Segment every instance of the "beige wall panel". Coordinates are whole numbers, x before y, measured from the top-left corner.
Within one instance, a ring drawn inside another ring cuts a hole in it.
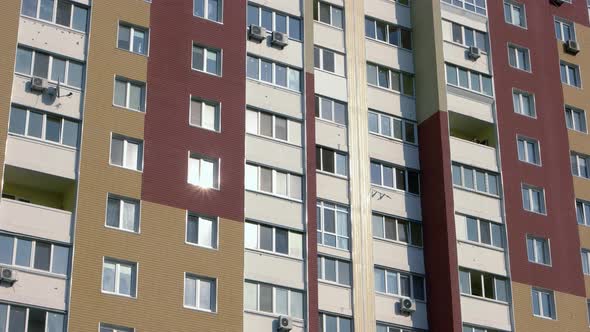
[[[585,298],[558,292],[554,292],[557,311],[557,320],[544,319],[533,316],[532,308],[531,285],[512,283],[513,300],[515,320],[515,331],[524,332],[582,331],[588,330],[588,323],[586,302]]]

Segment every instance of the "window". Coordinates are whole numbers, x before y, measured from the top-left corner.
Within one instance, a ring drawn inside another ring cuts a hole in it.
[[[460,268],[459,272],[460,282],[460,293],[474,296],[486,298],[504,302],[508,302],[508,283],[505,278],[492,275],[488,273]]]
[[[70,249],[67,247],[42,241],[15,237],[5,234],[0,234],[0,264],[15,266],[54,273],[55,274],[64,275],[68,275],[69,259],[69,255]]]
[[[398,92],[408,96],[414,96],[414,75],[380,66],[375,64],[367,63],[367,77],[369,85],[377,86]]]
[[[100,328],[99,332],[134,332],[134,329],[130,328],[112,325],[110,324],[100,323]]]
[[[505,22],[513,25],[525,28],[526,26],[526,19],[524,5],[513,2],[505,1],[504,4],[504,12]]]
[[[375,267],[374,269],[375,279],[375,290],[380,293],[392,294],[419,300],[425,300],[425,287],[424,278],[421,276]]]
[[[258,58],[248,55],[247,58],[247,76],[248,78],[274,85],[284,87],[299,92],[301,91],[301,71],[281,64]]]
[[[365,17],[365,36],[368,38],[388,43],[408,50],[412,50],[412,37],[411,30],[389,23],[368,17]]]
[[[585,249],[582,249],[581,251],[582,265],[583,269],[583,273],[586,275],[590,275],[590,251]]]
[[[349,215],[348,208],[343,206],[338,205],[322,201],[318,201],[316,206],[317,228],[317,236],[318,244],[322,245],[346,250],[350,250],[349,219]]]
[[[9,129],[10,133],[39,139],[65,145],[76,148],[78,146],[79,132],[79,126],[78,122],[48,114],[25,109],[18,106],[12,106],[10,114]]]
[[[107,258],[105,258],[103,263],[102,280],[102,291],[108,293],[131,297],[136,297],[136,281],[137,271],[136,264],[134,263],[125,262]]]
[[[145,83],[130,80],[119,77],[115,78],[114,90],[114,105],[137,111],[144,112],[145,110]]]
[[[277,196],[281,196],[298,200],[302,200],[302,177],[299,175],[273,169],[267,167],[250,164],[246,164],[245,179],[245,189],[250,190],[269,193]]]
[[[348,172],[348,158],[347,154],[330,149],[324,147],[316,146],[316,169],[325,172],[347,177]]]
[[[186,238],[186,242],[192,244],[208,248],[217,248],[218,238],[217,234],[218,230],[218,220],[215,218],[204,217],[190,213],[187,215]]]
[[[85,33],[87,29],[88,9],[77,4],[64,0],[23,0],[21,14],[27,16],[39,19],[77,30]]]
[[[326,97],[315,95],[315,117],[332,122],[342,125],[347,125],[347,108],[346,104]]]
[[[245,222],[245,247],[250,249],[259,250],[275,253],[275,254],[286,255],[297,258],[302,258],[303,252],[302,248],[303,244],[303,235],[300,233],[277,227],[249,222]]]
[[[414,170],[406,169],[402,167],[383,163],[379,161],[371,161],[370,165],[371,179],[371,184],[404,191],[418,195],[420,194],[419,176],[419,172]]]
[[[539,238],[530,236],[527,236],[527,250],[528,260],[534,263],[546,265],[551,265],[550,249],[548,240],[543,238]]]
[[[212,188],[219,189],[219,162],[220,161],[191,154],[189,158],[188,169],[188,183],[206,189]]]
[[[529,54],[529,50],[525,48],[513,45],[508,45],[509,63],[511,67],[519,69],[525,71],[531,71],[530,58]]]
[[[590,157],[573,152],[571,152],[570,156],[572,175],[585,178],[590,178]]]
[[[269,113],[252,109],[246,109],[246,132],[252,134],[276,139],[299,145],[301,144],[301,123],[276,114]]]
[[[213,279],[194,276],[189,274],[185,274],[184,301],[184,306],[188,308],[212,312],[216,312],[216,281]]]
[[[466,223],[465,226],[466,234],[463,235],[467,240],[498,248],[503,248],[503,232],[501,224],[469,216],[456,216],[459,218],[464,218]]]
[[[577,200],[576,201],[576,210],[577,220],[578,224],[590,226],[590,203],[585,201]]]
[[[517,143],[518,159],[521,161],[537,165],[541,165],[539,142],[536,140],[531,139],[522,137],[517,137]]]
[[[125,198],[121,198],[117,196],[109,194],[107,202],[106,222],[106,226],[132,232],[139,232],[140,210],[140,203],[136,200]]]
[[[321,332],[352,332],[353,328],[352,323],[352,319],[340,316],[336,316],[324,313],[319,313],[320,329]]]
[[[344,57],[343,55],[324,48],[322,48],[315,46],[314,49],[314,64],[315,68],[343,76],[345,75],[344,64]]]
[[[302,29],[301,20],[302,19],[278,12],[266,7],[262,7],[252,4],[248,4],[248,11],[247,22],[248,26],[253,25],[262,26],[268,31],[277,31],[288,35],[290,39],[301,41],[302,39]]]
[[[199,99],[191,98],[190,111],[190,117],[189,124],[202,128],[215,131],[220,131],[220,104],[218,103],[200,100]]]
[[[143,144],[141,141],[113,134],[111,140],[110,163],[114,165],[129,169],[142,171],[143,161],[142,157],[143,153]]]
[[[471,326],[464,324],[462,328],[462,332],[501,332],[501,331],[494,329],[485,328],[481,327],[477,327]]]
[[[148,47],[148,31],[147,29],[121,23],[120,22],[118,33],[118,48],[126,50],[135,53],[146,55]]]
[[[375,134],[410,143],[417,143],[417,126],[415,122],[400,118],[369,110],[368,115],[369,132]]]
[[[553,292],[532,288],[532,294],[533,314],[536,316],[551,319],[556,319],[555,304],[554,299]]]
[[[376,332],[413,332],[414,330],[405,327],[391,326],[383,324],[378,323],[376,326]]]
[[[410,244],[421,247],[423,246],[423,235],[421,223],[382,215],[373,213],[372,218],[372,227],[373,237]]]
[[[556,36],[557,39],[565,42],[569,40],[575,40],[575,33],[573,24],[564,21],[559,19],[555,19],[554,23]]]
[[[464,9],[469,11],[483,15],[486,15],[486,0],[441,0],[444,2]]]
[[[447,84],[458,87],[470,90],[478,93],[482,93],[488,96],[493,96],[492,80],[490,76],[453,65],[447,63],[446,66]]]
[[[221,76],[221,59],[222,55],[220,50],[212,49],[196,45],[193,45],[192,60],[192,68],[195,70],[219,76]]]
[[[13,332],[38,331],[53,332],[65,332],[65,316],[61,313],[52,312],[37,308],[28,308],[10,304],[0,303],[0,331]]]
[[[469,47],[474,46],[485,52],[487,52],[489,48],[488,43],[488,38],[487,33],[470,28],[459,24],[454,22],[448,22],[449,26],[450,25],[452,37],[453,42]],[[448,21],[443,21],[444,24]]]
[[[516,90],[513,90],[513,104],[514,112],[523,115],[531,117],[536,117],[535,104],[534,96],[528,93]]]
[[[541,214],[545,214],[546,212],[545,205],[544,190],[540,188],[537,188],[522,184],[523,208],[527,211],[533,212]]]
[[[561,79],[562,83],[572,86],[581,87],[581,83],[579,70],[578,66],[572,64],[566,63],[562,61],[560,65],[560,71]]]
[[[566,124],[567,128],[573,130],[585,133],[587,132],[586,120],[585,111],[568,106],[565,107]]]
[[[81,89],[83,84],[84,68],[84,64],[79,62],[51,55],[43,52],[22,47],[18,47],[16,58],[15,71],[21,74],[44,78],[55,84],[59,83],[75,89]]]
[[[246,310],[265,312],[278,315],[287,315],[301,319],[303,318],[303,309],[304,305],[303,292],[289,289],[277,286],[250,281],[245,281],[245,288],[244,292],[245,302],[244,306]]]
[[[490,194],[495,196],[499,196],[499,188],[498,175],[486,171],[455,163],[452,164],[453,184],[458,187],[469,190]]]
[[[344,23],[344,18],[343,9],[322,1],[314,0],[314,20],[319,21],[338,28],[343,29]]]
[[[347,286],[351,286],[351,271],[350,262],[345,261],[333,258],[322,256],[318,256],[318,276],[319,280],[325,281]]]
[[[222,22],[223,10],[223,0],[194,0],[194,4],[193,13],[196,16],[217,22]]]

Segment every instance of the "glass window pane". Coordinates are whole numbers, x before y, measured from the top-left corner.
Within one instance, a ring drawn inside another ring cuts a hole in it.
[[[123,164],[123,151],[124,141],[121,139],[116,138],[112,138],[111,145],[111,163],[115,165],[122,166]]]
[[[215,305],[213,301],[214,297],[215,289],[213,281],[203,280],[199,280],[199,309],[213,310],[215,309]]]
[[[260,306],[259,310],[261,311],[268,312],[273,312],[273,287],[271,286],[261,284],[259,285],[260,291]]]
[[[31,257],[32,245],[32,241],[21,239],[17,239],[17,248],[15,260],[15,264],[21,266],[30,267],[31,265]]]
[[[67,84],[74,87],[81,88],[83,83],[83,76],[84,66],[81,64],[74,62],[70,61],[69,64],[68,76],[68,80]]]
[[[71,14],[72,4],[63,0],[58,0],[57,10],[56,17],[56,23],[64,26],[69,27],[70,25]]]
[[[27,111],[23,109],[14,106],[11,107],[9,127],[9,132],[13,133],[18,134],[24,135],[25,133]]]
[[[8,332],[25,332],[26,314],[26,308],[14,306],[11,306],[10,311],[9,323],[9,327]]]
[[[287,255],[289,254],[289,232],[286,230],[277,228],[276,230],[275,228],[275,250],[277,253],[281,253]]]
[[[48,78],[49,62],[50,57],[46,54],[37,52],[35,54],[35,61],[33,71],[33,76],[45,78]]]
[[[375,291],[384,293],[386,292],[385,277],[385,272],[384,270],[375,268],[374,270],[375,280]]]
[[[145,32],[137,29],[135,29],[133,35],[133,52],[134,52],[142,54],[146,54],[146,48],[147,50],[146,43],[147,41]]]
[[[51,80],[56,81],[58,81],[65,84],[66,80],[65,74],[66,68],[66,61],[58,58],[53,58],[52,66],[51,79]]]
[[[6,235],[0,235],[0,263],[10,265],[12,265],[12,261],[14,244],[14,238]]]
[[[287,186],[288,176],[286,173],[280,172],[276,171],[278,172],[275,172],[275,181],[273,186],[274,192],[275,194],[283,196],[287,196]]]
[[[189,277],[185,277],[184,299],[184,305],[192,307],[196,307],[196,296],[197,280],[193,278]]]
[[[23,0],[22,3],[22,8],[21,13],[24,15],[32,17],[36,17],[37,11],[38,0]]]
[[[468,240],[476,242],[479,242],[478,229],[478,223],[476,219],[468,217],[466,217],[467,237]]]
[[[207,50],[207,72],[213,74],[219,75],[220,73],[220,69],[221,65],[220,60],[220,52],[216,51]]]
[[[124,167],[132,169],[139,169],[138,165],[140,164],[139,156],[140,146],[139,144],[128,141],[126,141],[125,162],[125,163]]]
[[[288,295],[289,291],[286,289],[280,288],[276,287],[278,288],[275,288],[275,296],[276,300],[275,309],[275,313],[286,315],[288,315],[289,314],[288,309]]]
[[[498,224],[494,223],[491,223],[492,237],[492,245],[502,249],[503,246],[502,242],[503,244],[502,226]]]
[[[332,7],[332,25],[337,27],[342,28],[343,26],[343,14],[341,9],[334,7]]]
[[[77,6],[74,6],[73,19],[72,24],[72,28],[81,31],[86,32],[87,27],[88,13],[88,9]]]
[[[337,281],[336,265],[336,261],[333,259],[328,258],[324,257],[323,259],[324,263],[323,269],[324,273],[324,280],[335,282]]]
[[[288,74],[288,79],[289,79],[288,83],[288,87],[293,90],[300,91],[301,87],[301,82],[300,84],[301,78],[301,72],[298,70],[293,69],[289,69]]]
[[[457,165],[452,165],[453,184],[456,185],[461,186],[462,184],[462,178],[461,167]]]
[[[130,84],[129,89],[129,108],[140,111],[143,111],[143,87],[140,85],[134,84]]]
[[[273,228],[268,226],[262,225],[259,226],[260,230],[260,249],[271,251],[273,251]]]
[[[247,59],[247,77],[255,79],[258,79],[259,75],[259,60],[255,58],[248,56]]]
[[[290,315],[297,318],[303,318],[303,294],[299,292],[293,291],[290,292],[291,298],[291,311]]]
[[[387,289],[387,293],[392,294],[399,294],[400,289],[398,287],[398,278],[397,280],[398,275],[397,273],[386,271]]]
[[[32,59],[33,53],[31,50],[25,49],[19,47],[17,50],[16,59],[15,71],[23,74],[30,75],[31,73]]]
[[[460,287],[461,293],[467,294],[471,294],[470,281],[470,276],[469,272],[463,271],[461,270],[459,271],[460,275]]]
[[[130,37],[131,29],[128,27],[119,25],[118,38],[118,47],[122,49],[129,50],[130,48]]]
[[[350,285],[350,263],[342,261],[338,261],[338,283],[346,285]]]
[[[244,291],[245,303],[244,305],[245,309],[250,310],[257,310],[258,296],[258,288],[256,284],[248,282],[245,282],[245,287]]]
[[[273,30],[272,21],[272,13],[270,10],[263,8],[262,9],[262,25],[267,31],[271,31]]]
[[[453,66],[446,64],[447,83],[453,85],[458,85],[457,70],[457,68]]]
[[[46,271],[49,271],[50,267],[51,248],[51,244],[41,242],[37,242],[35,247],[34,264],[34,268]]]
[[[283,33],[287,33],[287,16],[277,13],[275,15],[275,31],[281,32]]]
[[[132,266],[124,264],[119,264],[119,289],[117,293],[131,296],[133,292],[133,270]]]
[[[111,292],[115,292],[115,277],[116,265],[113,263],[109,262],[105,262],[103,266],[102,285],[102,290],[104,291]]]
[[[205,51],[202,47],[194,46],[193,47],[193,54],[192,67],[195,69],[200,70],[204,70],[204,63]]]
[[[297,40],[301,40],[301,21],[298,19],[293,17],[289,17],[289,37],[294,39]]]
[[[125,107],[127,107],[126,101],[127,89],[127,83],[121,80],[116,80],[115,83],[114,101],[115,105]]]
[[[338,318],[334,316],[324,315],[325,331],[326,332],[337,332],[338,330]]]
[[[45,139],[51,141],[59,143],[60,142],[61,130],[61,119],[48,116],[47,116],[46,120],[46,124]]]
[[[464,177],[465,187],[472,189],[474,189],[474,170],[466,168],[463,169],[464,173]]]
[[[292,198],[297,199],[301,199],[302,197],[302,178],[299,176],[291,174],[289,177],[289,196]]]
[[[295,257],[302,257],[303,238],[302,234],[291,232],[289,232],[288,245],[289,243],[289,255]]]
[[[69,248],[56,245],[53,246],[52,269],[51,267],[52,272],[60,274],[65,275],[67,274],[69,258]]]
[[[287,87],[288,83],[287,82],[287,69],[286,67],[281,65],[275,64],[275,76],[276,74],[275,80],[275,84],[279,85],[280,86]],[[261,75],[262,75],[261,79],[264,80],[264,61],[262,61],[263,63],[263,67],[261,70]],[[271,81],[268,82],[272,82],[272,79]]]
[[[29,136],[40,138],[42,138],[43,115],[43,114],[35,112],[29,112],[29,120],[27,134]]]

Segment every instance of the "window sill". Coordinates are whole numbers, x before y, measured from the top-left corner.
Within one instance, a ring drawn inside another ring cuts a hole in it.
[[[210,132],[217,133],[221,133],[221,129],[217,130],[216,129],[212,129],[196,125],[192,124],[189,121],[189,127],[195,128],[203,130]]]
[[[523,69],[521,68],[510,65],[509,66],[510,68],[518,71],[530,74],[534,73],[532,71],[532,70]]]
[[[408,142],[403,140],[388,136],[382,134],[376,133],[369,131],[369,133],[377,138],[391,142],[398,143],[404,145],[415,147],[417,148],[419,146],[418,143],[414,143]]]
[[[185,305],[183,305],[183,308],[194,311],[210,314],[216,315],[217,313],[217,311],[215,311],[203,309],[198,308]]]
[[[343,74],[338,74],[338,73],[323,69],[322,68],[314,67],[314,70],[317,71],[330,75],[334,76],[339,78],[346,79],[346,76]]]
[[[337,31],[344,32],[344,28],[341,28],[324,22],[314,19],[314,23],[321,24],[319,25],[325,26],[329,28],[333,29]]]
[[[109,165],[117,168],[129,171],[135,172],[141,174],[143,173],[143,170],[139,170],[125,167],[120,165],[112,164],[109,160]]]
[[[529,263],[537,265],[543,267],[547,268],[551,268],[553,267],[552,264],[548,264],[536,262],[534,261],[528,260]]]
[[[26,273],[42,276],[50,278],[64,280],[68,280],[68,276],[47,271],[22,266],[0,263],[0,267],[7,268],[21,272]]]
[[[204,17],[196,15],[194,12],[192,14],[193,18],[197,18],[198,19],[207,21],[213,23],[223,26],[224,25],[223,21],[223,17],[221,21],[218,21],[214,20]]]
[[[532,316],[536,318],[548,320],[553,321],[558,321],[556,320],[558,319],[554,318],[543,316],[533,314]]]
[[[477,191],[477,190],[464,187],[453,184],[453,188],[456,189],[468,192],[479,195],[485,196],[491,198],[498,199],[498,200],[502,199],[499,195],[495,195],[483,192]]]
[[[14,138],[32,142],[39,144],[48,146],[61,149],[65,151],[76,152],[78,151],[78,149],[70,146],[59,143],[38,138],[9,132],[8,135],[14,137]]]
[[[419,249],[420,250],[425,249],[421,246],[416,245],[400,241],[384,238],[373,236],[374,241],[382,242],[395,245],[402,247]]]
[[[256,194],[260,194],[278,199],[279,199],[296,203],[302,204],[304,200],[291,198],[290,197],[282,196],[271,193],[266,192],[257,190],[249,189],[246,188],[245,191],[250,192]]]
[[[53,22],[44,20],[34,17],[28,16],[23,14],[19,14],[21,18],[25,18],[30,20],[44,24],[47,24],[59,29],[66,30],[64,31],[75,33],[83,36],[84,37],[88,34],[85,32],[61,25],[58,24]],[[89,25],[86,27],[89,28]]]
[[[415,197],[419,198],[420,196],[420,194],[410,193],[412,192],[402,190],[395,188],[388,187],[381,185],[371,183],[371,187],[380,189],[387,190],[394,193],[410,197]]]
[[[244,248],[246,252],[251,252],[251,253],[270,257],[279,258],[290,260],[298,262],[304,262],[303,258],[290,256],[288,255],[278,253],[264,250],[260,249],[248,248],[246,247]]]
[[[122,294],[105,291],[101,289],[101,293],[105,295],[113,296],[128,299],[133,300],[137,300],[137,296],[133,296]]]
[[[365,35],[365,38],[370,41],[374,42],[380,45],[388,46],[399,51],[404,51],[410,54],[414,54],[412,49],[408,49],[388,42],[382,41],[378,39],[370,37]],[[394,23],[389,23],[389,24],[398,26],[402,26]],[[388,0],[383,0],[386,1],[390,1]]]
[[[482,248],[504,253],[506,251],[504,250],[506,249],[484,244],[479,242],[472,241],[464,239],[458,239],[457,241],[461,243],[462,243],[475,246]]]
[[[128,230],[121,228],[119,228],[111,226],[105,224],[104,227],[107,229],[122,232],[127,234],[140,235],[141,235],[141,232],[139,231],[135,232],[135,231]]]
[[[316,174],[320,174],[331,177],[347,181],[349,180],[348,176],[332,173],[318,169],[316,169]]]
[[[140,53],[125,49],[117,47],[116,48],[116,49],[122,52],[143,57],[147,59],[149,58],[149,51],[145,54]]]
[[[538,212],[530,210],[528,210],[523,207],[523,211],[537,215],[543,216],[547,216],[547,212]]]
[[[479,97],[483,97],[489,100],[490,100],[490,105],[493,101],[494,100],[494,96],[493,92],[492,95],[488,95],[484,93],[472,90],[458,85],[454,85],[447,82],[447,84],[446,82],[447,87],[452,87],[459,90],[467,93],[472,94]]]
[[[586,131],[582,131],[570,128],[568,128],[569,131],[579,134],[588,135],[588,132]]]
[[[349,255],[351,254],[351,250],[347,249],[340,248],[324,244],[318,243],[317,242],[317,246],[321,247],[328,248],[331,250],[336,250],[346,254]]]
[[[401,300],[404,299],[410,299],[418,303],[422,303],[426,304],[427,302],[426,300],[422,300],[416,299],[406,296],[401,296],[403,295],[384,293],[379,291],[375,291],[375,294],[383,296],[390,298],[393,298]]]
[[[479,300],[483,301],[497,304],[506,306],[510,306],[510,303],[493,299],[485,298],[487,297],[482,297],[464,293],[461,292],[460,295],[466,297],[473,299]]]
[[[341,284],[334,282],[321,279],[318,279],[318,283],[320,284],[324,284],[328,286],[332,286],[347,290],[352,290],[352,286],[351,285],[347,285]]]
[[[294,90],[287,87],[285,87],[271,83],[264,81],[248,77],[247,76],[247,80],[254,83],[264,86],[265,86],[278,90],[286,92],[292,94],[297,95],[298,97],[302,95],[302,91],[298,90]]]
[[[561,84],[571,88],[578,90],[583,91],[581,86],[572,85],[568,83],[564,82],[560,82],[563,83]]]
[[[137,113],[144,114],[147,112],[144,110],[140,110],[134,109],[127,107],[119,105],[117,105],[113,103],[112,106],[115,108],[120,109]]]
[[[333,121],[321,118],[316,116],[315,118],[316,120],[329,125],[343,129],[347,130],[347,125],[343,124],[337,123]]]
[[[211,73],[207,71],[194,68],[191,64],[191,70],[194,72],[208,75],[213,77],[222,78],[222,73],[218,74]]]
[[[290,147],[301,148],[301,146],[290,142],[275,138],[257,134],[246,132],[247,135],[265,140],[270,141],[277,144],[289,146]]]
[[[190,246],[199,248],[215,252],[218,252],[219,250],[219,246],[215,247],[206,246],[194,243],[189,242],[185,240],[184,242],[185,244]]]
[[[416,99],[415,95],[413,96],[401,93],[400,91],[393,90],[388,88],[382,87],[381,86],[369,83],[367,83],[368,86],[373,88],[387,92],[395,95],[399,95],[401,97],[405,97],[414,100]]]

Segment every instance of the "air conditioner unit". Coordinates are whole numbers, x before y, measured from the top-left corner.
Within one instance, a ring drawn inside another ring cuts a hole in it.
[[[5,282],[11,284],[15,283],[17,280],[16,271],[12,269],[8,268],[2,268],[0,271],[0,281]]]
[[[400,302],[400,311],[403,313],[410,314],[416,311],[416,302],[411,299],[405,298],[407,299],[402,299]]]
[[[249,39],[261,42],[266,38],[266,30],[264,27],[252,24],[249,28],[248,37]]]
[[[468,50],[468,57],[473,60],[477,60],[481,56],[479,47],[474,46],[470,46]]]
[[[556,6],[560,6],[566,1],[564,0],[550,0],[551,3]]]
[[[288,38],[287,34],[275,31],[273,31],[272,36],[272,45],[279,46],[277,47],[283,48],[288,45]]]
[[[575,55],[580,52],[580,49],[578,44],[577,41],[573,40],[567,40],[564,44],[565,51],[570,54]]]
[[[292,330],[292,320],[290,317],[286,316],[280,316],[278,320],[278,326],[277,331],[280,332],[287,332]]]
[[[39,77],[32,77],[31,82],[31,90],[36,91],[41,91],[41,92],[45,91],[48,87],[48,83],[47,79]]]

